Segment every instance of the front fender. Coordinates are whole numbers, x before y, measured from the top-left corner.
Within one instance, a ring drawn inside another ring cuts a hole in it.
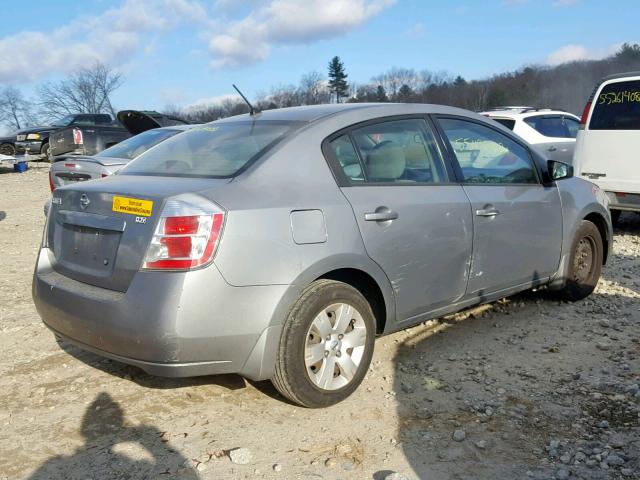
[[[572,244],[581,222],[588,217],[598,216],[604,231],[606,250],[605,260],[610,253],[612,248],[613,230],[608,205],[608,199],[602,190],[596,185],[583,179],[574,177],[569,179],[563,180],[557,182],[561,200],[563,221],[563,237],[560,266],[550,285],[551,288],[562,288],[567,277]]]

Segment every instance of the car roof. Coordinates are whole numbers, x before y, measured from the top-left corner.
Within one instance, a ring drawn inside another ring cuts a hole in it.
[[[329,104],[293,107],[265,110],[252,116],[244,114],[217,120],[216,123],[221,123],[251,120],[304,122],[309,123],[320,121],[330,117],[334,118],[341,115],[347,115],[359,110],[366,110],[369,116],[373,113],[379,117],[394,115],[439,113],[456,115],[475,116],[475,113],[458,108],[432,104],[402,103],[347,103],[343,104]]]
[[[548,115],[567,115],[577,119],[578,118],[575,114],[561,110],[545,109],[536,109],[538,110],[522,112],[502,110],[503,111],[492,111],[480,112],[481,115],[492,118],[498,118],[513,119],[515,120],[528,118],[533,116]]]
[[[606,76],[601,79],[601,83],[604,82],[612,80],[635,77],[640,77],[640,71],[630,71],[632,72],[627,72],[614,74]]]

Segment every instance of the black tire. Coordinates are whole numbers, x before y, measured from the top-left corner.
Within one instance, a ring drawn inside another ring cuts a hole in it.
[[[47,142],[42,145],[41,150],[42,151],[40,151],[42,159],[43,159],[48,162],[52,163],[50,158],[49,155],[49,149],[50,147],[48,142]]]
[[[14,156],[16,152],[15,146],[10,143],[2,143],[4,144],[0,144],[0,154],[10,156]]]
[[[343,400],[353,393],[365,377],[372,358],[376,328],[376,321],[370,305],[359,291],[347,284],[337,281],[322,279],[314,282],[304,289],[300,297],[293,306],[283,326],[276,363],[275,374],[271,381],[279,392],[291,401],[304,407],[315,408],[327,407]],[[305,347],[312,323],[319,313],[336,303],[343,303],[355,308],[366,326],[366,335],[362,356],[355,372],[349,382],[340,388],[332,390],[321,388],[312,381],[305,362]]]
[[[583,299],[590,295],[597,285],[601,272],[603,261],[603,243],[601,235],[597,227],[590,221],[583,220],[578,229],[571,248],[571,254],[569,261],[566,283],[560,293],[567,301],[575,301]]]
[[[619,220],[622,213],[622,211],[620,210],[610,210],[611,220],[612,220],[612,224],[617,224]]]

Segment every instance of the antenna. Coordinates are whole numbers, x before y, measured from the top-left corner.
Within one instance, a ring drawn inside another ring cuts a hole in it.
[[[252,116],[257,113],[261,113],[260,112],[255,110],[253,106],[238,88],[235,84],[232,84],[233,87],[238,93],[249,107],[250,111],[249,114]]]

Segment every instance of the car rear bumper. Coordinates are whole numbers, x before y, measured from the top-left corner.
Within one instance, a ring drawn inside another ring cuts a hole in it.
[[[80,347],[106,357],[139,367],[153,375],[176,377],[229,373],[238,373],[256,380],[271,378],[281,328],[277,312],[282,299],[290,289],[284,285],[245,287],[234,287],[227,284],[214,266],[191,272],[138,272],[125,293],[109,290],[78,282],[55,271],[52,267],[50,250],[44,248],[40,251],[33,282],[33,297],[38,312],[46,325],[59,336]]]
[[[22,154],[40,154],[42,146],[42,141],[15,141],[16,152]]]
[[[631,193],[611,192],[607,191],[606,193],[609,200],[609,208],[613,210],[635,211],[640,212],[640,194],[635,193]]]

